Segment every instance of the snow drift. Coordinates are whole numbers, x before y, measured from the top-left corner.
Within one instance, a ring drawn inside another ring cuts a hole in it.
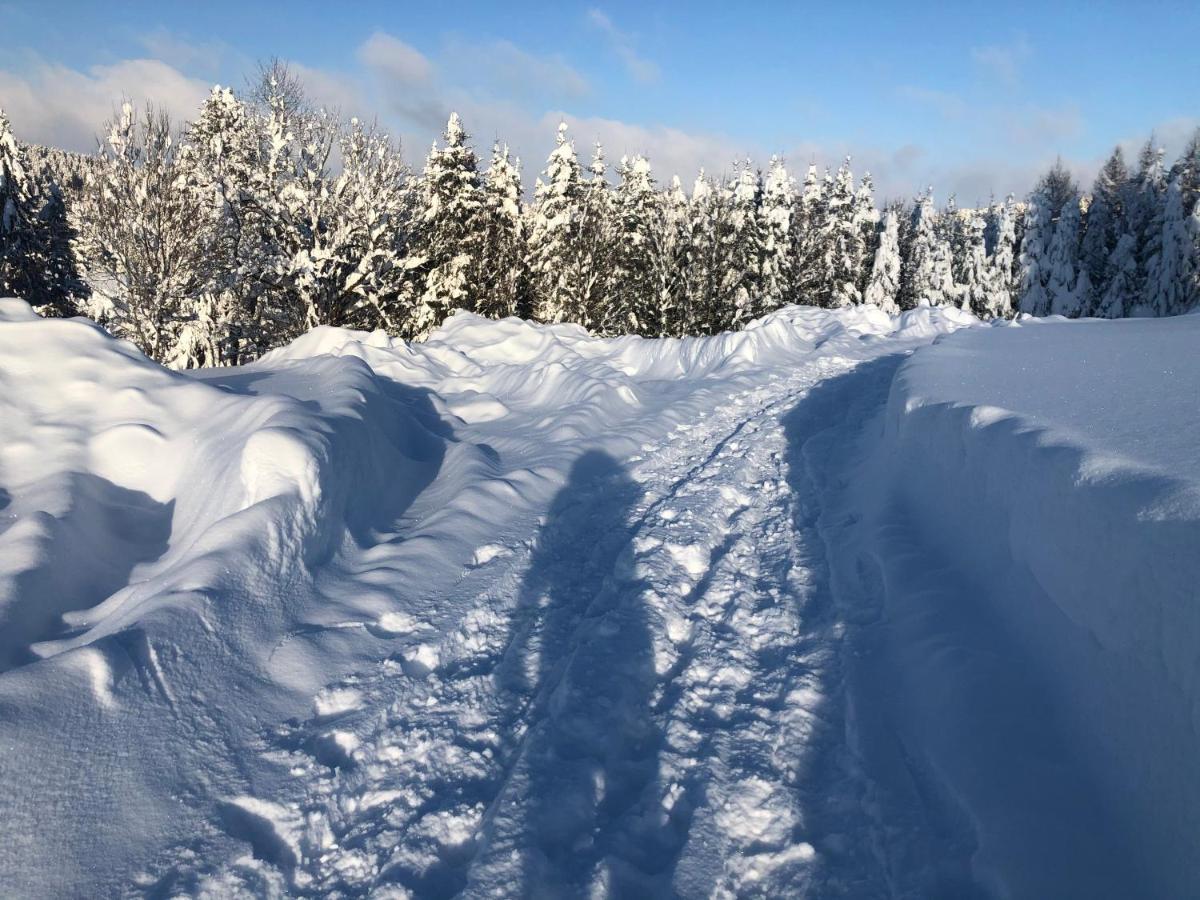
[[[1019,896],[1187,896],[1200,881],[1196,839],[1200,832],[1200,591],[1200,418],[1195,415],[1200,394],[1200,316],[1108,323],[1025,320],[1022,324],[969,330],[940,339],[901,367],[891,387],[871,477],[858,489],[861,508],[873,511],[855,550],[843,553],[843,590],[863,594],[879,584],[885,596],[884,668],[897,675],[897,726],[916,770],[925,770],[950,793],[945,803],[973,822],[979,844],[972,857],[978,876],[1004,894]]]

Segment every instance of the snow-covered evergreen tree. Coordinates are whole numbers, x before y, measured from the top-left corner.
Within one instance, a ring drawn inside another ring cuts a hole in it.
[[[825,208],[824,237],[822,241],[825,250],[824,305],[838,307],[861,303],[859,288],[861,282],[864,250],[863,233],[856,197],[850,159],[846,158],[838,169],[828,193]]]
[[[761,194],[761,180],[747,159],[739,170],[729,193],[730,219],[728,268],[722,293],[719,303],[731,307],[730,323],[735,327],[742,325],[765,312],[762,302],[761,265],[764,244],[759,209]]]
[[[0,296],[18,296],[32,303],[36,302],[36,285],[32,273],[36,268],[38,251],[33,221],[32,199],[25,157],[14,136],[8,119],[0,109]]]
[[[616,237],[614,260],[614,277],[620,287],[609,299],[601,325],[603,333],[611,335],[631,333],[659,337],[664,331],[665,314],[663,288],[659,281],[659,238],[664,234],[664,217],[659,195],[655,189],[649,162],[641,155],[631,159],[622,158],[619,168],[620,182],[615,195]]]
[[[1107,288],[1106,275],[1109,257],[1113,251],[1124,227],[1125,203],[1129,173],[1121,148],[1117,146],[1097,175],[1089,202],[1080,252],[1081,262],[1089,278],[1092,294],[1087,312],[1093,310]]]
[[[479,272],[485,244],[485,227],[482,196],[474,151],[469,146],[461,121],[456,113],[451,113],[443,137],[443,146],[431,148],[421,180],[420,209],[411,246],[412,258],[419,259],[420,289],[409,330],[411,335],[418,338],[425,336],[456,309],[475,310],[479,301]]]
[[[1170,170],[1170,180],[1178,180],[1185,216],[1190,215],[1200,197],[1200,128],[1196,128],[1183,151]]]
[[[1049,274],[1049,247],[1054,231],[1052,199],[1044,190],[1035,190],[1028,203],[1024,216],[1025,225],[1019,260],[1021,275],[1019,290],[1019,308],[1021,312],[1037,316],[1049,315],[1050,308],[1050,296],[1047,289]]]
[[[1159,242],[1159,252],[1152,261],[1146,298],[1155,316],[1176,315],[1187,311],[1191,307],[1192,291],[1188,276],[1196,267],[1197,248],[1183,207],[1182,176],[1177,174],[1168,185]]]
[[[1117,244],[1108,260],[1105,276],[1106,291],[1099,297],[1095,315],[1105,318],[1118,318],[1129,314],[1131,307],[1137,296],[1136,289],[1138,270],[1136,254],[1136,239],[1130,231],[1126,230],[1120,235]]]
[[[476,312],[495,319],[526,312],[525,236],[525,219],[521,204],[521,186],[519,164],[512,161],[508,148],[497,143],[493,147],[491,161],[483,179],[482,220],[482,243],[479,260]]]
[[[889,208],[883,214],[878,242],[864,299],[866,303],[875,305],[889,314],[899,313],[897,301],[900,285],[900,273],[901,263],[899,241],[899,216],[896,208]]]
[[[554,323],[568,321],[588,324],[593,311],[586,309],[576,267],[570,261],[580,238],[580,207],[583,190],[580,168],[573,145],[567,138],[566,122],[559,124],[555,148],[549,156],[543,176],[536,182],[533,203],[530,213],[529,264],[535,300],[535,316],[539,321]]]
[[[989,296],[984,314],[989,317],[1011,317],[1014,307],[1016,251],[1016,223],[1013,198],[1010,194],[1003,203],[994,205],[991,215],[991,242],[990,263],[991,275]]]
[[[964,243],[961,251],[962,257],[959,267],[960,273],[958,280],[958,302],[962,309],[972,312],[981,317],[989,317],[994,291],[994,273],[987,253],[984,218],[977,214],[964,218]]]
[[[1046,287],[1049,303],[1048,310],[1050,314],[1074,317],[1084,314],[1089,304],[1086,269],[1082,274],[1084,282],[1080,284],[1079,246],[1081,223],[1081,211],[1078,198],[1063,205],[1048,251]]]
[[[761,284],[764,312],[777,308],[792,296],[795,259],[791,246],[792,218],[795,207],[795,193],[792,179],[780,158],[772,157],[764,184],[761,211],[762,222],[761,231],[763,238]]]
[[[952,264],[949,247],[939,227],[938,216],[933,204],[932,187],[915,201],[909,229],[907,253],[902,270],[900,304],[902,309],[914,308],[922,299],[933,305],[942,305],[953,300]]]
[[[872,264],[880,238],[880,214],[875,205],[873,180],[870,172],[865,172],[855,193],[854,206],[854,223],[858,230],[861,249],[861,258],[858,288],[860,297],[864,297],[872,272]]]

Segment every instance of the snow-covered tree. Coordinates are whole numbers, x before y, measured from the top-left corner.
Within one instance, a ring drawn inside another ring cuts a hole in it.
[[[168,116],[149,108],[140,122],[128,102],[109,127],[103,160],[71,208],[72,224],[77,232],[77,252],[95,290],[89,313],[121,337],[130,338],[151,357],[164,362],[174,357],[175,344],[190,317],[189,306],[211,286],[220,257],[214,251],[215,235],[209,226],[209,206],[184,169],[176,164],[176,143]]]
[[[1050,309],[1050,298],[1047,288],[1049,273],[1049,246],[1054,230],[1052,200],[1044,191],[1035,191],[1026,208],[1024,218],[1025,225],[1019,260],[1021,275],[1019,290],[1019,308],[1021,312],[1037,316],[1046,316]]]
[[[1136,289],[1138,273],[1136,254],[1136,239],[1130,231],[1124,231],[1119,238],[1117,244],[1108,260],[1105,276],[1105,293],[1099,296],[1095,315],[1105,318],[1118,318],[1129,314],[1132,304],[1137,296]]]
[[[897,301],[900,285],[900,273],[901,263],[899,241],[899,216],[896,208],[890,208],[883,214],[878,242],[864,299],[866,303],[875,305],[889,314],[899,313]]]
[[[985,219],[976,213],[966,218],[963,231],[965,235],[958,284],[958,301],[962,309],[983,317],[990,316],[994,291],[994,273],[987,252],[985,236]]]
[[[853,221],[858,231],[861,249],[861,257],[859,281],[859,297],[864,296],[872,273],[872,263],[880,238],[880,214],[875,205],[873,180],[870,172],[865,172],[855,193]]]
[[[493,147],[491,160],[483,179],[482,220],[482,242],[479,260],[476,312],[494,319],[526,312],[525,234],[525,219],[521,204],[521,187],[519,161],[513,163],[508,148],[497,143]]]
[[[649,162],[641,155],[630,160],[622,158],[619,168],[620,182],[615,195],[616,239],[614,257],[614,278],[621,288],[614,292],[605,308],[602,324],[603,333],[612,335],[630,333],[655,336],[663,334],[666,309],[663,305],[665,288],[659,281],[659,238],[664,234],[664,217],[659,195],[655,189]]]
[[[795,260],[791,245],[792,219],[795,206],[795,193],[792,179],[780,158],[772,157],[764,184],[761,209],[763,245],[761,284],[764,310],[768,311],[782,305],[792,295]]]
[[[762,304],[761,265],[764,244],[759,211],[761,192],[761,180],[747,159],[739,169],[729,194],[730,220],[728,268],[721,297],[718,302],[731,308],[731,325],[742,325],[765,312]]]
[[[942,235],[930,188],[915,201],[909,229],[907,252],[902,269],[900,304],[903,309],[913,308],[923,299],[933,305],[942,305],[953,300],[954,290],[949,246]]]
[[[427,160],[420,182],[420,207],[411,244],[411,259],[420,261],[414,267],[419,273],[420,287],[409,331],[413,337],[424,337],[456,309],[475,310],[478,304],[479,272],[485,241],[483,202],[475,154],[467,142],[467,137],[457,113],[451,113],[443,137],[443,147],[433,146]]]
[[[567,138],[566,122],[559,124],[555,148],[549,156],[543,176],[536,183],[529,227],[529,264],[535,300],[535,316],[539,321],[552,323],[570,321],[586,324],[591,312],[585,307],[577,269],[570,261],[580,238],[580,207],[583,188],[580,168],[573,145]]]
[[[1107,288],[1106,276],[1109,259],[1125,226],[1125,200],[1128,190],[1129,174],[1122,150],[1118,145],[1097,175],[1088,206],[1080,253],[1081,263],[1088,276],[1092,295],[1085,313],[1092,311]]]
[[[0,109],[0,296],[18,296],[34,302],[35,285],[33,275],[38,251],[33,221],[32,200],[24,153],[18,144],[5,114]]]
[[[1016,223],[1013,198],[1010,194],[1002,204],[994,204],[989,216],[992,234],[990,255],[991,287],[985,313],[988,317],[1006,317],[1012,315],[1014,307],[1016,251]]]
[[[861,303],[860,289],[864,257],[863,227],[856,199],[850,159],[846,158],[838,169],[826,198],[823,246],[825,251],[823,305],[838,307]]]
[[[1080,271],[1079,246],[1081,222],[1081,211],[1078,198],[1063,205],[1048,251],[1047,260],[1048,270],[1045,289],[1048,296],[1050,314],[1076,317],[1083,314],[1088,305],[1089,289],[1086,270]]]
[[[1178,174],[1168,185],[1158,253],[1151,262],[1146,297],[1155,315],[1176,315],[1187,311],[1192,305],[1194,285],[1189,284],[1189,274],[1196,270],[1198,247],[1194,240],[1183,206],[1182,177]]]

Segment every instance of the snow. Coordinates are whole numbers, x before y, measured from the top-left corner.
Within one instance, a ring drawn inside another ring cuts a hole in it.
[[[1200,317],[1112,322],[1031,321],[985,328],[963,311],[924,306],[893,318],[873,307],[781,309],[732,334],[685,339],[594,338],[578,327],[454,315],[419,345],[372,333],[320,327],[247,367],[171,373],[84,320],[45,320],[7,299],[0,307],[0,801],[9,838],[0,849],[0,881],[13,896],[605,896],[971,896],[987,891],[1018,896],[1181,894],[1199,878],[1190,850],[1200,804],[1194,766],[1200,672],[1196,582],[1195,340]]]
[[[943,784],[945,817],[970,821],[976,845],[968,854],[976,879],[1011,896],[1185,896],[1200,879],[1193,844],[1200,827],[1200,782],[1195,769],[1197,727],[1200,723],[1200,607],[1196,605],[1200,480],[1195,451],[1200,434],[1194,399],[1200,384],[1194,351],[1200,318],[1117,322],[1038,320],[954,334],[908,360],[891,383],[886,413],[869,455],[871,475],[841,501],[857,508],[863,520],[853,528],[829,527],[848,595],[869,594],[885,622],[863,629],[877,656],[862,666],[860,709],[885,702],[910,767]],[[873,767],[895,764],[875,748]]]

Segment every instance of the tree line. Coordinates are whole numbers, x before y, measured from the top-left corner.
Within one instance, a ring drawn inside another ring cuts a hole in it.
[[[1200,305],[1200,131],[1170,168],[1151,140],[1131,170],[1118,147],[1085,196],[1060,163],[1043,177],[1026,201],[994,201],[983,209],[936,208],[931,192],[878,209],[869,174],[856,181],[848,159],[833,172],[810,166],[799,183],[777,157],[762,172],[745,159],[720,178],[701,172],[688,192],[677,177],[660,187],[646,157],[621,158],[612,173],[598,144],[584,166],[564,126],[527,203],[518,160],[497,143],[484,166],[455,114],[418,173],[406,167],[398,146],[377,128],[313,107],[287,66],[272,63],[244,96],[215,87],[193,121],[177,129],[162,112],[122,107],[93,156],[20,144],[0,112],[0,295],[20,295],[47,315],[87,314],[161,362],[180,368],[244,363],[320,324],[377,329],[410,339],[422,339],[454,310],[580,324],[597,334],[686,335],[727,331],[790,302],[832,307],[870,302],[891,313],[923,303],[960,306],[985,318],[1027,313],[1110,317],[1176,314]]]

